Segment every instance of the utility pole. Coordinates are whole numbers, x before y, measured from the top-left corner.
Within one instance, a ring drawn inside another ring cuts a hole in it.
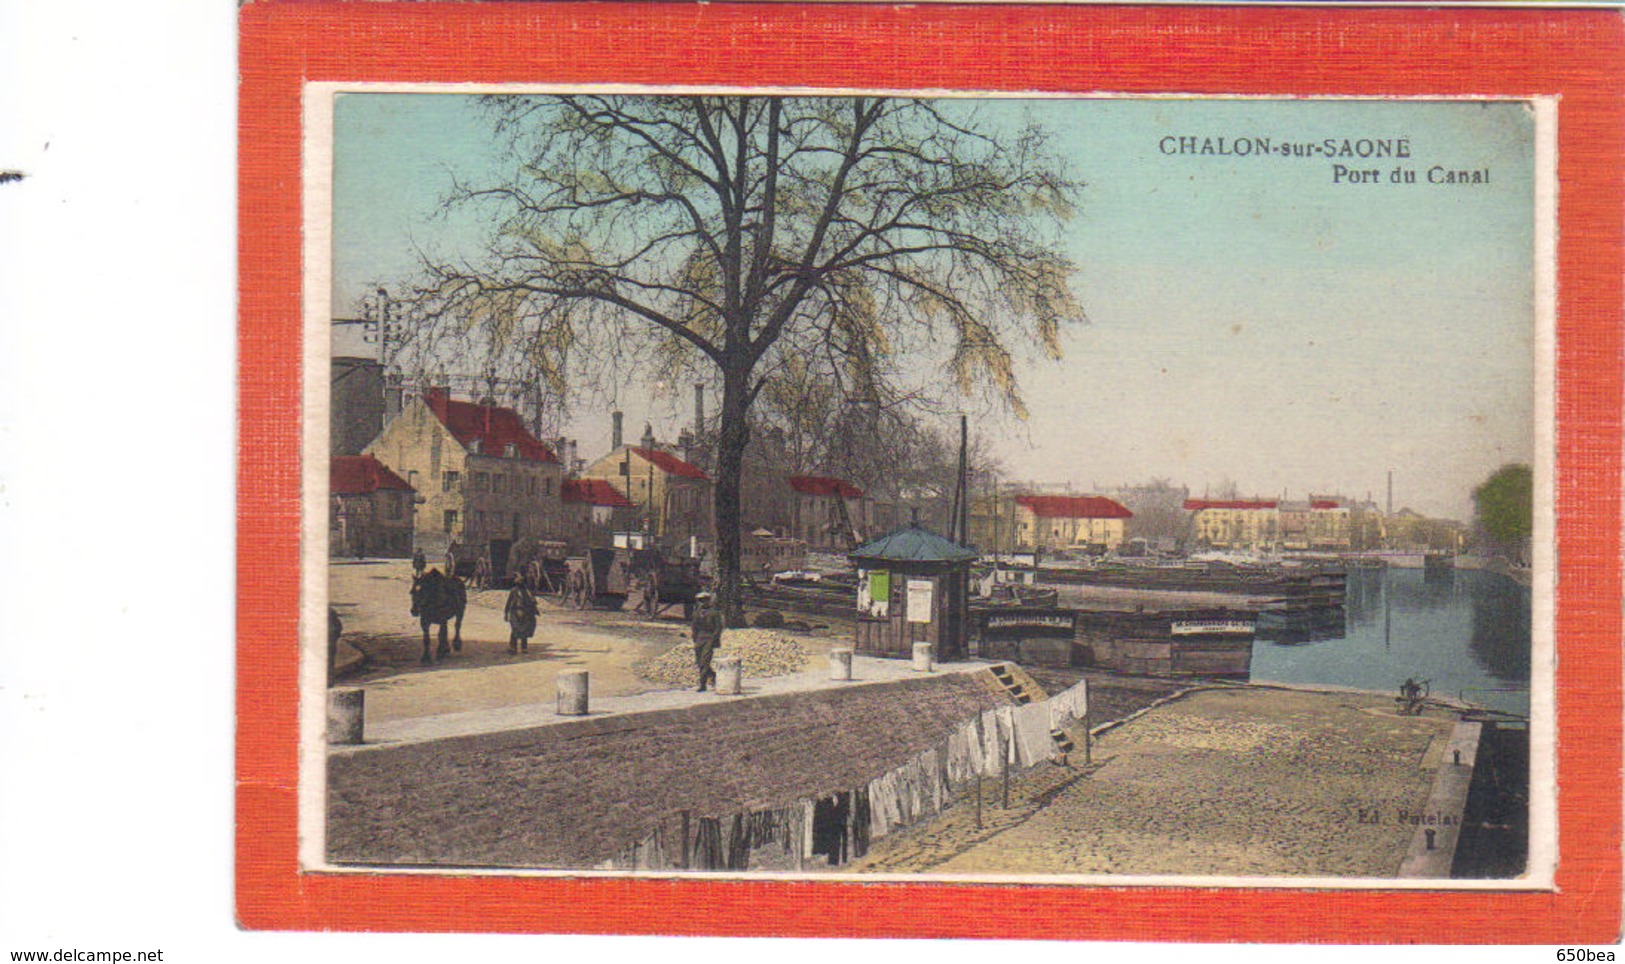
[[[387,366],[390,361],[390,343],[398,333],[398,323],[391,318],[391,302],[386,288],[380,287],[376,289],[377,300],[376,305],[377,319],[368,322],[366,334],[375,334],[378,347],[378,359],[381,364]]]
[[[996,475],[990,471],[989,476],[990,487],[989,500],[989,510],[992,520],[992,548],[995,558],[994,571],[999,569],[1000,535],[1000,524],[1001,506],[998,491],[998,484]]]
[[[954,521],[954,526],[959,532],[958,544],[964,545],[970,541],[970,485],[970,476],[965,468],[965,451],[968,439],[968,419],[963,415],[959,415],[959,498],[959,516]]]

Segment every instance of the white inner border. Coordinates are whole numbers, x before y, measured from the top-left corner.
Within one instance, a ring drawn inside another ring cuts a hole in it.
[[[872,882],[1233,887],[1237,888],[1447,890],[1552,890],[1557,855],[1555,737],[1555,452],[1557,97],[1457,96],[1453,97],[1125,95],[1102,92],[1030,92],[946,90],[906,91],[810,88],[663,87],[627,85],[434,84],[307,82],[302,91],[303,318],[302,519],[301,531],[299,858],[303,871],[481,876],[734,878]],[[1188,876],[725,873],[699,874],[459,867],[409,868],[338,866],[325,862],[326,770],[326,618],[328,579],[328,473],[331,331],[333,104],[340,93],[581,93],[737,93],[836,96],[859,94],[966,99],[1356,101],[1384,100],[1414,102],[1513,101],[1531,103],[1535,117],[1534,271],[1535,369],[1534,533],[1532,538],[1529,851],[1525,876],[1508,880]]]

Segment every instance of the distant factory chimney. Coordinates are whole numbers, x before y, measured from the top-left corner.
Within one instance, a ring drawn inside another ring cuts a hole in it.
[[[612,450],[621,448],[623,442],[623,423],[624,417],[622,412],[615,410],[612,414]]]
[[[697,436],[704,432],[704,383],[695,383],[695,416],[694,431]]]

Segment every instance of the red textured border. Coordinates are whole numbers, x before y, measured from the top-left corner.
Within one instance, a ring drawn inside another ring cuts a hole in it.
[[[1137,7],[586,4],[351,4],[254,2],[241,11],[239,606],[236,877],[239,920],[251,928],[452,931],[1374,942],[1598,943],[1619,940],[1621,897],[1621,337],[1625,47],[1619,13],[1606,10]],[[1560,95],[1557,391],[1559,859],[1556,893],[1232,890],[916,884],[300,874],[296,857],[301,347],[300,85],[304,80],[682,84],[1334,95]]]

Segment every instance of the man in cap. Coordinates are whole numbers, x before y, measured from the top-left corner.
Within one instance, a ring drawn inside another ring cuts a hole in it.
[[[723,626],[722,614],[714,607],[713,593],[701,592],[695,595],[696,606],[691,621],[691,629],[699,680],[698,691],[702,692],[706,690],[708,683],[714,683],[716,675],[712,668],[712,661],[715,651],[720,644]]]

